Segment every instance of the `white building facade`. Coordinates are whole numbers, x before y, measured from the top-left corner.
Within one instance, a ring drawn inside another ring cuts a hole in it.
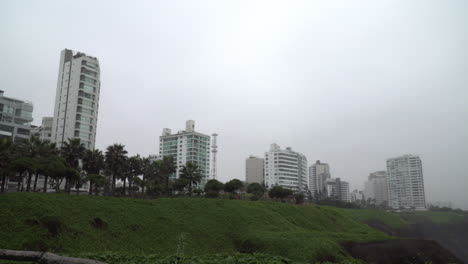
[[[265,153],[264,167],[265,169],[264,174],[265,186],[268,188],[278,185],[296,192],[302,192],[307,190],[308,186],[307,164],[307,160],[304,155],[294,151],[290,148],[282,149],[276,144],[272,144],[269,151]]]
[[[387,159],[387,172],[388,192],[389,206],[394,209],[409,208],[413,208],[417,210],[422,210],[426,209],[422,164],[420,157],[416,155],[405,155],[394,158]]]
[[[192,162],[198,165],[202,175],[202,179],[199,186],[204,186],[209,179],[210,165],[210,136],[195,131],[195,122],[189,119],[186,123],[186,129],[173,134],[169,128],[164,128],[160,140],[159,154],[160,158],[167,156],[172,156],[176,165],[176,173],[170,177],[173,180],[180,177],[181,169],[187,162]]]
[[[79,52],[75,54],[72,50],[65,49],[61,53],[55,103],[54,113],[51,136],[51,141],[57,143],[58,148],[70,138],[79,138],[86,148],[93,149],[95,144],[99,102],[100,86],[100,69],[98,59]]]

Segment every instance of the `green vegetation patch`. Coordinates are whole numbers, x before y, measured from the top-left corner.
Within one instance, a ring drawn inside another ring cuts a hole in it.
[[[276,202],[247,201],[197,198],[165,198],[150,200],[124,198],[80,196],[50,193],[11,193],[0,196],[0,248],[23,250],[45,250],[68,255],[91,254],[103,254],[107,252],[116,252],[120,255],[154,255],[164,257],[176,255],[188,258],[205,255],[223,254],[227,257],[239,253],[261,253],[276,255],[296,261],[312,263],[316,261],[354,261],[339,247],[342,241],[354,241],[359,242],[390,239],[390,237],[360,222],[347,210],[322,206],[304,205],[299,206]]]

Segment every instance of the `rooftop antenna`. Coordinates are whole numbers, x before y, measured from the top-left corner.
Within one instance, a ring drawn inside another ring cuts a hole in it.
[[[217,179],[217,151],[218,153],[217,146],[217,138],[218,134],[217,133],[213,133],[212,136],[213,136],[213,140],[211,148],[212,156],[212,170],[211,175],[212,173],[212,179]]]

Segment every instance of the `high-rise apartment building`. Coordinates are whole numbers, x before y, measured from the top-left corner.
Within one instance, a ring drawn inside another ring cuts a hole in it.
[[[100,90],[100,69],[98,59],[79,52],[75,53],[71,50],[65,49],[61,53],[58,78],[53,122],[52,126],[51,141],[57,143],[58,148],[70,138],[79,138],[86,148],[93,149],[95,144]]]
[[[4,96],[4,91],[0,90],[0,138],[10,138],[14,141],[23,139],[26,140],[30,138],[31,134],[31,127],[33,107],[32,103]]]
[[[329,165],[326,163],[321,163],[320,160],[317,160],[316,163],[309,167],[309,189],[311,192],[311,194],[315,196],[321,194],[319,193],[323,193],[326,188],[326,181],[331,178]]]
[[[252,156],[250,156],[250,157],[246,159],[246,181],[248,184],[253,183],[258,183],[263,185],[264,183],[264,159],[258,157]]]
[[[160,144],[159,151],[160,157],[171,156],[173,157],[176,164],[176,173],[170,177],[174,180],[180,177],[181,169],[187,162],[192,162],[197,164],[201,171],[202,177],[200,184],[203,187],[209,178],[210,164],[210,136],[195,131],[195,122],[189,119],[186,123],[186,129],[173,134],[169,128],[164,128],[161,136],[160,137]]]
[[[382,204],[388,202],[388,191],[387,176],[386,171],[377,171],[369,174],[368,180],[365,184],[364,195],[365,193],[366,200],[370,198],[372,202],[375,202],[375,204]]]
[[[389,206],[395,209],[406,208],[412,208],[421,210],[426,208],[422,165],[420,157],[416,155],[405,155],[394,158],[387,159],[387,174],[388,190]]]
[[[285,149],[281,149],[277,144],[272,144],[270,150],[265,153],[264,168],[265,168],[264,177],[266,187],[270,188],[277,185],[296,191],[305,191],[308,185],[307,166],[307,160],[305,156],[299,153],[294,151],[289,147]]]

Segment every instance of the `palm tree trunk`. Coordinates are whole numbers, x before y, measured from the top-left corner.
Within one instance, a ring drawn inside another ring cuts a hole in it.
[[[20,185],[22,180],[22,173],[19,173],[18,181],[17,186],[17,190],[19,193],[20,189]],[[21,178],[21,182],[20,180]]]
[[[89,195],[92,195],[92,188],[93,186],[91,181],[88,183],[90,184],[89,191]]]
[[[80,184],[75,185],[77,186],[76,190],[77,188],[76,194],[79,195],[80,185]]]
[[[113,173],[112,188],[111,192],[112,190],[112,195],[116,194],[115,193],[116,180],[115,173]]]
[[[190,181],[189,184],[189,196],[191,196],[192,192],[192,181]]]
[[[126,177],[124,177],[123,182],[123,195],[126,196]]]
[[[33,189],[34,193],[36,191],[37,183],[39,175],[38,171],[35,176],[34,184]]]
[[[132,197],[133,197],[133,187],[132,189],[133,186],[131,178],[129,178],[129,196]]]
[[[44,188],[43,192],[47,192],[47,186],[48,180],[48,176],[46,175],[44,179]]]
[[[68,190],[68,180],[69,179],[65,178],[65,183],[64,190],[65,194]]]
[[[32,179],[32,173],[30,172],[28,172],[27,185],[26,191],[29,192],[30,192],[31,183]]]
[[[7,179],[6,174],[4,171],[3,174],[2,179],[1,192],[4,192],[5,191],[6,179]]]

